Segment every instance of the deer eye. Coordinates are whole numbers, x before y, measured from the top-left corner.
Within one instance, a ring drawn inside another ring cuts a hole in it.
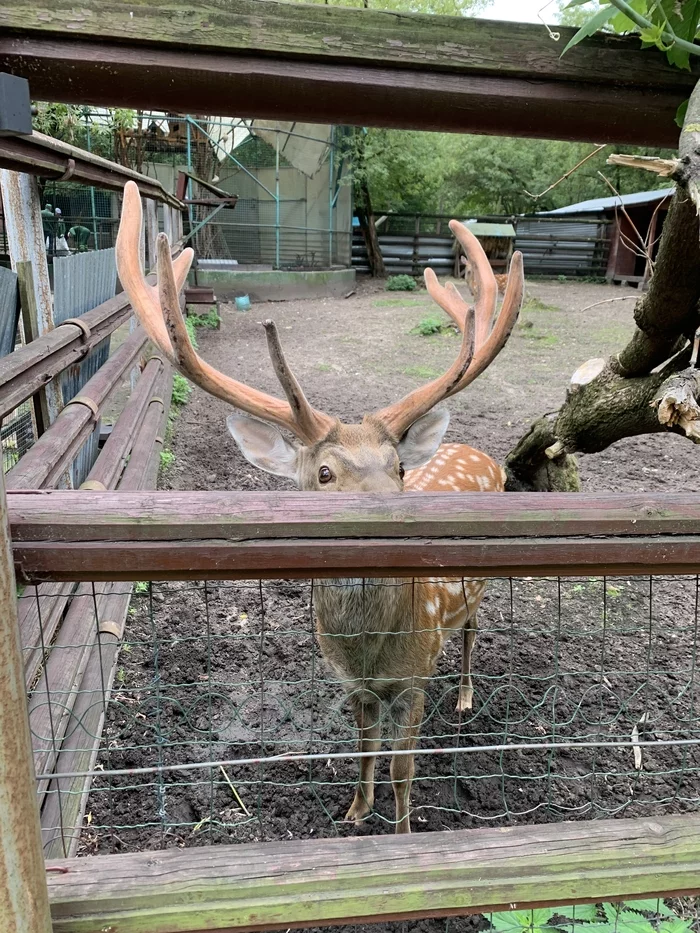
[[[320,483],[325,484],[329,482],[333,477],[331,470],[326,466],[322,466],[319,470],[318,478]]]
[[[401,479],[403,479],[405,475],[405,469],[402,463],[400,463],[399,466],[399,475]]]

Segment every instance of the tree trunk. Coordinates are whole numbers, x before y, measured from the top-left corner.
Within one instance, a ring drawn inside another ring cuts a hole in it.
[[[370,274],[375,277],[384,277],[386,273],[383,257],[379,246],[366,171],[365,166],[365,139],[361,130],[356,130],[353,157],[353,163],[355,205],[367,252]]]
[[[700,442],[699,406],[700,380],[695,369],[688,369],[693,340],[700,323],[700,228],[697,209],[700,204],[700,120],[700,83],[691,96],[679,148],[679,159],[673,175],[677,185],[664,226],[653,275],[647,292],[638,300],[635,309],[636,330],[624,350],[607,360],[590,360],[576,371],[560,411],[546,415],[535,422],[506,458],[507,490],[576,491],[580,486],[574,453],[600,452],[623,437],[670,430]]]

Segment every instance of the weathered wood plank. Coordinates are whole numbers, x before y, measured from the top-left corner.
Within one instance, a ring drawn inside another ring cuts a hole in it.
[[[0,873],[0,928],[11,933],[51,933],[51,928],[44,862],[42,852],[31,753],[31,744],[25,698],[24,671],[16,609],[17,601],[3,477],[0,469],[0,791],[0,837],[2,869]]]
[[[642,50],[637,39],[599,33],[579,45],[563,59],[560,53],[576,29],[557,26],[561,39],[555,43],[540,25],[446,16],[388,12],[263,0],[190,0],[185,17],[180,3],[152,3],[148,0],[106,3],[102,0],[82,0],[78,8],[72,0],[15,0],[0,11],[0,26],[14,35],[126,42],[148,47],[170,47],[284,57],[288,59],[327,60],[466,73],[591,82],[692,88],[700,72],[698,65],[694,63],[695,76],[676,72],[660,52]]]
[[[68,871],[48,876],[54,933],[91,933],[95,930],[115,929],[122,933],[200,933],[205,930],[265,930],[327,924],[459,915],[520,907],[535,907],[700,892],[700,818],[688,814],[644,820],[598,821],[418,834],[402,838],[387,836],[246,845],[107,856],[57,862]]]
[[[336,494],[289,492],[119,492],[41,491],[8,492],[12,536],[15,543],[34,541],[193,541],[209,539],[335,538],[480,537],[610,535],[700,535],[700,500],[696,494],[649,494],[459,493]]]
[[[631,538],[504,538],[480,539],[393,538],[339,539],[307,538],[247,541],[195,540],[183,541],[151,541],[19,542],[13,545],[17,577],[29,583],[51,580],[78,580],[111,581],[144,579],[153,580],[236,579],[299,579],[339,577],[383,578],[387,577],[468,576],[491,577],[524,576],[591,576],[598,575],[697,574],[700,570],[700,536],[660,536]]]
[[[65,40],[24,40],[0,37],[0,69],[27,77],[38,96],[55,98],[58,94],[64,102],[198,113],[208,108],[222,115],[236,116],[240,99],[261,118],[460,132],[676,147],[679,134],[674,118],[678,106],[690,90],[642,86],[617,87],[603,84],[445,73],[340,64],[270,60],[260,57],[142,48]]]

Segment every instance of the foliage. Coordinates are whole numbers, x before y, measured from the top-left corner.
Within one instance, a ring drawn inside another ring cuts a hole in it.
[[[148,582],[143,581],[139,581],[134,584],[134,589],[137,594],[143,594],[148,592],[149,586]]]
[[[171,451],[167,450],[163,450],[160,454],[160,463],[161,469],[166,470],[170,468],[175,461],[175,455]]]
[[[411,331],[412,334],[416,334],[422,336],[430,336],[444,332],[451,329],[449,325],[439,318],[433,315],[429,315],[422,319]]]
[[[193,316],[185,315],[184,321],[188,336],[193,348],[197,350],[199,347],[196,334],[196,325]]]
[[[179,373],[175,373],[174,376],[171,400],[174,406],[180,407],[186,404],[192,391],[192,387],[189,381]]]
[[[114,155],[114,134],[133,128],[136,124],[136,111],[125,108],[115,108],[107,110],[106,120],[93,121],[91,108],[68,104],[36,101],[37,112],[33,119],[33,127],[40,132],[111,159]]]
[[[188,319],[192,321],[195,328],[200,327],[207,329],[218,329],[221,323],[221,319],[215,307],[213,305],[206,314],[202,315],[194,313],[188,315]]]
[[[416,282],[414,278],[405,274],[401,274],[399,275],[391,276],[387,279],[386,286],[386,290],[395,291],[412,291],[416,289]]]
[[[603,0],[597,5],[592,6],[589,0],[571,0],[564,9],[568,11],[584,6],[588,15],[580,22],[581,17],[575,17],[580,28],[565,48],[565,52],[596,31],[602,29],[622,34],[633,33],[638,35],[644,47],[656,47],[665,53],[670,64],[684,70],[690,70],[690,55],[700,55],[700,46],[693,41],[698,37],[700,20],[700,4],[695,0],[617,0]]]
[[[692,921],[679,918],[659,899],[647,899],[618,904],[584,905],[493,913],[490,918],[492,927],[498,933],[555,933],[565,930],[578,927],[579,933],[689,933]]]

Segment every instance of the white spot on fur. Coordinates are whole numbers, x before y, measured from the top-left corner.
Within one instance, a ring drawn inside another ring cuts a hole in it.
[[[480,462],[481,458],[477,455],[473,454],[471,455],[470,456],[470,460],[473,462]]]

